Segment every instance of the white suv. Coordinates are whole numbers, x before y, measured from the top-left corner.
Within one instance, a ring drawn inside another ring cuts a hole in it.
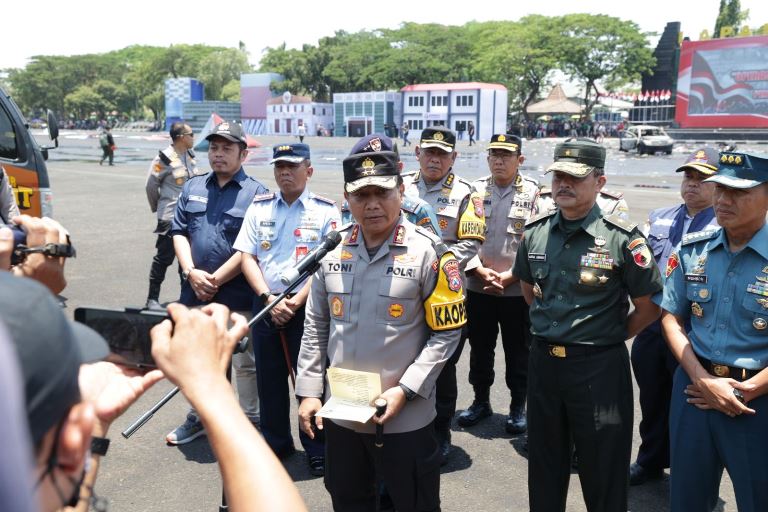
[[[620,132],[620,145],[619,149],[622,151],[630,151],[637,148],[638,154],[648,153],[653,154],[659,151],[663,151],[667,154],[671,154],[674,142],[661,127],[645,125],[630,126],[627,130]]]

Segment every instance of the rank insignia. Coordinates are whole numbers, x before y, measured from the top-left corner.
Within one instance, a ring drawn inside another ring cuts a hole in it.
[[[667,261],[665,273],[665,277],[669,277],[679,265],[679,257],[677,253],[672,253],[669,257]]]
[[[541,299],[542,297],[542,291],[539,284],[537,283],[535,283],[533,287],[533,294],[536,298]]]
[[[441,230],[445,230],[448,226],[448,222],[446,219],[442,218],[440,219],[439,219],[438,223]]]
[[[398,318],[403,315],[404,309],[402,305],[397,303],[394,303],[389,305],[388,311],[389,315],[393,318]]]
[[[703,288],[699,290],[698,294],[701,299],[705,299],[709,297],[709,291],[707,288]]]
[[[702,318],[703,316],[703,310],[701,306],[696,302],[692,302],[691,307],[691,314],[696,317],[698,318]]]
[[[345,241],[344,244],[347,245],[352,245],[357,244],[359,235],[359,225],[357,224],[355,225],[354,225],[351,232],[349,236]]]
[[[348,251],[344,250],[342,250],[340,255],[340,259],[343,260],[348,260],[353,258],[353,254]]]
[[[449,289],[455,292],[460,290],[462,286],[461,276],[460,274],[458,261],[454,259],[448,259],[443,266],[443,270],[447,276],[448,284]]]
[[[270,241],[266,240],[263,240],[260,245],[263,250],[269,250],[271,247],[272,246]]]
[[[444,183],[443,187],[446,188],[451,188],[454,179],[454,175],[451,171],[451,173],[449,173]]]
[[[184,178],[177,178],[175,181],[176,184],[179,185],[183,185],[184,183]]]
[[[768,276],[756,276],[756,278],[759,282],[764,283],[768,283]]]
[[[343,302],[341,298],[337,297],[333,297],[331,301],[331,311],[334,317],[339,317],[343,316]]]
[[[609,279],[609,277],[604,275],[600,275],[599,277],[598,275],[598,280],[601,284],[605,284]]]
[[[400,245],[403,244],[405,235],[405,227],[402,225],[398,225],[395,231],[393,238],[393,243]]]
[[[362,163],[361,166],[363,170],[361,172],[362,175],[365,176],[371,175],[375,173],[375,165],[374,161],[370,158],[365,158]]]
[[[763,309],[768,309],[768,299],[763,298],[759,298],[755,301],[763,307]]]
[[[515,179],[514,185],[517,187],[518,187],[523,184],[523,179],[520,174],[518,174]]]
[[[767,326],[768,328],[768,323],[765,319],[761,318],[755,318],[752,324],[755,329],[760,330],[765,330]]]

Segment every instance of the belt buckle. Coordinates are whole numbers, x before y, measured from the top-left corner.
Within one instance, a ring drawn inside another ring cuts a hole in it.
[[[566,350],[565,346],[559,345],[549,345],[549,354],[554,357],[563,358],[567,357],[566,356]]]
[[[713,374],[719,377],[729,377],[730,369],[727,365],[715,364],[713,362],[712,367]]]

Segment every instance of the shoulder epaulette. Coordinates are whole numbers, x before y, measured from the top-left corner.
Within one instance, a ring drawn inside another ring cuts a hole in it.
[[[190,149],[186,151],[191,158],[195,158],[196,156],[196,154],[193,149]]]
[[[354,226],[355,224],[355,222],[349,222],[339,227],[337,231],[340,233],[348,230]]]
[[[525,223],[526,227],[534,224],[553,215],[557,212],[557,208],[553,208],[545,212],[543,212],[536,216],[532,218]]]
[[[682,239],[681,245],[686,245],[700,241],[709,239],[714,238],[718,231],[719,230],[706,230],[685,234]]]
[[[456,181],[465,185],[471,188],[472,185],[470,181],[466,180],[466,179],[455,175],[455,179]]]
[[[542,196],[548,196],[552,195],[552,191],[551,188],[543,186],[540,188],[540,192],[539,195]]]
[[[623,198],[623,194],[622,192],[614,191],[607,189],[603,188],[600,192],[602,194],[614,199],[621,199]]]
[[[170,165],[171,161],[171,158],[162,151],[159,151],[159,157],[162,162],[166,165]]]
[[[310,193],[310,198],[318,200],[318,201],[326,203],[334,206],[337,204],[334,200],[318,195],[314,193]]]
[[[425,237],[429,240],[436,252],[438,259],[442,257],[449,250],[448,247],[439,236],[423,228],[416,226],[416,232]]]
[[[605,221],[629,233],[633,231],[637,227],[637,223],[633,223],[623,219],[616,215],[609,215],[602,217]]]
[[[404,196],[401,205],[401,209],[407,212],[412,214],[416,213],[417,208],[419,204],[415,199],[409,196]]]
[[[539,183],[535,178],[527,176],[527,175],[520,174],[523,180],[526,180],[534,184],[538,187]]]
[[[271,200],[275,198],[275,193],[265,193],[267,194],[262,194],[254,196],[253,201],[254,202],[264,201],[267,200]]]
[[[403,178],[417,175],[419,171],[413,170],[415,171],[408,171],[401,173],[401,175]]]

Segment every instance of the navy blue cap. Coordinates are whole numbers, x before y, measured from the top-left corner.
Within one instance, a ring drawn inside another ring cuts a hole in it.
[[[718,183],[726,187],[742,189],[752,188],[768,181],[768,155],[762,155],[751,153],[721,152],[719,161],[720,163],[720,169],[716,174],[703,181]]]
[[[350,152],[350,155],[362,153],[384,151],[390,151],[398,154],[397,144],[389,137],[383,134],[373,133],[362,138],[357,141]]]
[[[299,143],[292,144],[284,144],[273,146],[273,157],[270,164],[280,161],[285,161],[293,163],[300,163],[307,159],[310,159],[310,149],[307,144]]]
[[[426,128],[422,131],[419,145],[421,149],[432,148],[438,148],[449,153],[453,152],[456,142],[456,136],[454,132],[442,126],[436,126],[434,127]]]
[[[488,149],[500,149],[512,152],[516,152],[519,154],[521,151],[522,142],[520,138],[511,134],[494,134],[491,139]]]
[[[700,148],[692,153],[687,159],[685,163],[676,170],[677,173],[689,169],[695,170],[709,176],[715,174],[719,168],[719,152],[712,148]]]

